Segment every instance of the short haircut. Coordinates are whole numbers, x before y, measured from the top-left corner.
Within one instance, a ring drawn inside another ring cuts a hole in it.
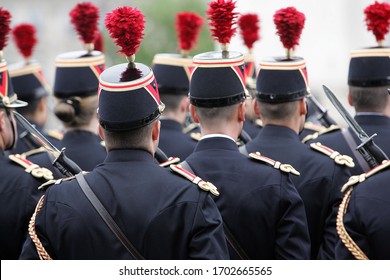
[[[383,112],[387,104],[389,97],[388,91],[387,90],[388,86],[374,87],[356,87],[350,86],[349,91],[350,89],[350,95],[354,107],[357,112]]]
[[[195,109],[201,122],[209,121],[230,120],[233,114],[232,114],[236,108],[240,103],[232,105],[228,106],[220,107],[207,108],[199,107],[195,107]]]
[[[297,109],[299,105],[299,100],[297,101],[288,102],[280,103],[268,103],[257,101],[261,117],[270,120],[287,120],[292,118]]]
[[[151,136],[154,122],[152,122],[146,126],[132,130],[117,132],[109,131],[103,128],[101,128],[103,132],[105,140],[107,150],[120,149],[143,149],[147,147],[147,144]]]
[[[174,94],[160,94],[160,97],[161,101],[165,104],[165,108],[164,111],[176,111],[179,107],[181,103],[182,99],[186,96]]]

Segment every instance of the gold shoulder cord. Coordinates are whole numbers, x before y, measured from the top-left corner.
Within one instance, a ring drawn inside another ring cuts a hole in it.
[[[353,186],[364,181],[367,178],[384,169],[390,167],[390,161],[386,160],[380,165],[376,167],[368,172],[363,174],[350,177],[349,181],[344,185],[341,191],[344,192],[347,188],[347,190],[339,207],[336,222],[336,226],[337,232],[341,240],[349,251],[350,251],[355,258],[361,260],[367,260],[369,259],[356,243],[354,241],[348,233],[345,228],[343,218],[347,210],[353,189]]]
[[[42,207],[45,195],[43,195],[40,199],[30,220],[28,230],[30,236],[35,246],[40,259],[43,260],[52,260],[52,259],[45,249],[39,238],[36,233],[35,226],[35,221],[37,213],[39,212]]]

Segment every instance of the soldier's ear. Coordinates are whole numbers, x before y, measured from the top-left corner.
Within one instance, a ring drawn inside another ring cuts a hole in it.
[[[100,125],[98,125],[98,133],[101,139],[104,141],[105,139],[104,140],[104,135],[102,129]]]
[[[353,103],[350,93],[349,93],[347,98],[348,100],[348,102],[350,106],[354,106]]]
[[[192,118],[195,123],[199,123],[199,118],[196,112],[195,107],[191,104],[190,103],[189,108],[191,115]]]
[[[240,122],[244,122],[245,120],[245,103],[243,102],[239,104],[238,111],[238,119]]]
[[[160,129],[161,124],[160,120],[158,120],[153,123],[152,135],[152,139],[153,141],[157,141],[159,139]]]
[[[257,101],[254,101],[254,105],[253,103],[255,115],[258,117],[260,117],[260,113],[259,106]]]
[[[0,131],[3,131],[6,126],[5,119],[6,114],[4,110],[0,110]]]
[[[299,100],[299,105],[300,115],[307,115],[307,111],[308,113],[307,109],[306,98],[302,98],[304,99]]]

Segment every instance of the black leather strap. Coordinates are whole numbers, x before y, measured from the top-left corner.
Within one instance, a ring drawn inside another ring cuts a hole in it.
[[[226,224],[224,223],[223,222],[223,227],[225,235],[225,237],[230,246],[231,246],[237,255],[243,260],[251,260],[235,238],[229,229],[228,229]],[[194,174],[194,172],[188,163],[189,162],[184,161],[180,163],[180,164],[182,168]]]
[[[110,229],[123,245],[130,254],[135,260],[144,260],[144,258],[131,243],[120,229],[113,219],[89,186],[82,173],[78,173],[75,177],[82,190],[88,199],[94,207],[104,221]]]
[[[363,170],[364,172],[368,172],[371,169],[368,164],[363,157],[356,149],[357,145],[358,146],[355,140],[348,129],[346,128],[344,128],[340,130],[349,147],[357,161],[359,165]]]

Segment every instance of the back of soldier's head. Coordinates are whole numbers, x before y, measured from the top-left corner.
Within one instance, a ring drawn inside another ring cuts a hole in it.
[[[293,7],[278,10],[274,16],[274,20],[282,43],[287,50],[287,56],[281,56],[264,58],[260,63],[256,83],[256,98],[259,105],[260,113],[262,117],[279,120],[288,119],[295,113],[298,105],[298,101],[304,99],[309,93],[308,77],[307,73],[305,60],[301,57],[292,56],[292,51],[298,43],[305,21],[305,16]],[[286,21],[292,19],[296,22],[288,22],[293,25],[297,28],[283,29],[283,32],[279,31],[279,26],[283,27]]]
[[[348,77],[348,84],[350,88],[350,96],[357,112],[382,112],[389,101],[387,90],[390,86],[390,47],[383,46],[384,39],[389,30],[389,19],[384,16],[385,11],[390,11],[390,4],[376,2],[366,7],[364,11],[365,15],[365,21],[367,24],[367,30],[371,30],[375,36],[377,42],[377,46],[355,50],[351,51],[351,56],[349,64]]]
[[[125,55],[128,63],[119,64],[111,67],[101,73],[99,83],[99,96],[98,113],[99,123],[106,138],[106,145],[109,150],[115,148],[141,148],[145,146],[145,143],[151,139],[151,131],[155,122],[158,120],[164,108],[164,104],[160,100],[157,85],[152,69],[144,64],[135,62],[135,53],[138,49],[143,33],[144,25],[144,17],[140,11],[135,8],[125,6],[114,10],[106,15],[105,23],[110,35],[122,49],[118,50]],[[131,25],[127,26],[122,24],[118,28],[118,22],[128,19],[126,17],[138,19],[132,23],[138,23],[137,29]],[[128,36],[132,37],[133,45],[129,47],[126,40],[123,44],[122,36]],[[132,33],[132,30],[138,30],[137,34]]]

